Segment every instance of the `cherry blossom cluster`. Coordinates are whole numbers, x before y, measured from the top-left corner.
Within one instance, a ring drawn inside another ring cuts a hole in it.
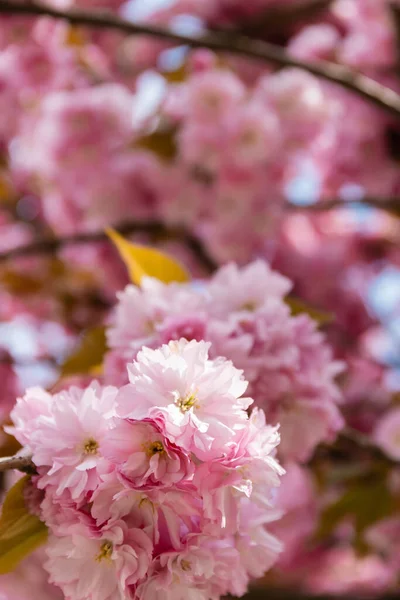
[[[396,198],[400,190],[398,122],[352,93],[303,71],[202,49],[174,48],[165,40],[70,25],[60,20],[0,15],[0,252],[47,236],[62,236],[111,226],[121,221],[157,221],[167,234],[160,237],[135,236],[135,241],[160,244],[182,260],[196,277],[207,276],[192,250],[172,233],[184,230],[201,242],[216,264],[263,259],[244,268],[226,266],[204,281],[165,285],[150,278],[121,292],[114,311],[115,293],[127,284],[127,274],[116,252],[107,242],[64,247],[54,258],[32,256],[0,264],[0,328],[12,355],[0,351],[0,418],[5,424],[21,388],[36,382],[47,368],[44,386],[55,382],[64,356],[73,351],[80,332],[107,321],[108,350],[101,385],[89,385],[93,375],[78,376],[72,389],[61,379],[51,393],[30,389],[13,410],[15,436],[33,453],[38,472],[27,501],[50,528],[50,543],[26,559],[15,573],[0,577],[0,597],[9,600],[100,600],[167,595],[198,600],[240,593],[274,561],[283,542],[273,575],[274,584],[298,586],[315,593],[355,594],[383,592],[395,588],[400,567],[400,519],[396,511],[365,527],[363,543],[370,554],[360,558],[354,548],[354,525],[346,518],[320,543],[315,539],[325,507],[341,499],[347,488],[335,461],[337,447],[376,476],[384,474],[382,489],[399,506],[400,419],[396,375],[385,363],[388,337],[397,335],[399,319],[383,328],[369,301],[371,282],[384,271],[396,272],[400,265],[398,220],[382,213],[348,209],[327,212],[295,211],[289,201],[311,204],[325,199]],[[334,0],[317,12],[304,13],[305,0],[173,0],[145,17],[148,22],[188,33],[223,27],[278,44],[294,57],[311,63],[327,60],[356,70],[399,92],[396,22],[392,14],[399,0]],[[136,20],[148,3],[117,0],[46,0],[50,6],[112,11]],[[181,349],[167,358],[159,347],[181,338],[192,340],[185,348],[210,348],[205,371]],[[325,318],[322,333],[310,317],[291,310],[289,292]],[[224,356],[242,371],[257,408],[248,415],[241,376],[218,357]],[[275,462],[276,424],[283,438],[276,451],[286,470],[281,486],[270,494],[281,471]],[[16,442],[0,431],[0,452],[12,455]],[[366,448],[344,443],[349,429],[365,437]],[[321,490],[321,471],[332,469],[332,480]],[[188,371],[196,389],[177,386]],[[146,81],[158,97],[147,104]],[[206,415],[198,399],[204,390],[207,411]],[[27,363],[13,371],[13,360]],[[216,383],[208,395],[209,378]],[[29,357],[32,333],[36,341]],[[315,453],[320,442],[329,446]]]
[[[154,349],[143,347],[135,362],[128,364],[129,383],[119,388],[92,383],[85,389],[72,387],[53,396],[40,388],[31,388],[18,401],[11,414],[14,425],[10,430],[32,455],[38,474],[26,496],[28,504],[48,526],[50,531],[45,566],[52,582],[71,600],[99,600],[171,598],[217,598],[228,593],[239,596],[245,593],[250,578],[259,577],[274,563],[281,548],[279,541],[265,527],[280,515],[273,502],[273,493],[284,471],[274,457],[279,438],[277,427],[267,425],[263,411],[255,408],[250,415],[246,411],[254,400],[243,396],[247,385],[242,373],[224,358],[209,359],[209,343],[181,339]]]
[[[391,158],[388,136],[392,122],[383,112],[299,69],[286,68],[277,72],[228,58],[222,66],[217,56],[201,49],[184,58],[185,75],[181,84],[165,82],[159,104],[143,122],[134,108],[140,95],[139,75],[148,67],[154,67],[165,44],[152,40],[133,40],[115,32],[71,31],[64,22],[10,18],[1,40],[0,77],[4,89],[0,135],[11,174],[11,188],[18,194],[37,194],[44,219],[57,233],[71,233],[84,229],[97,228],[126,219],[157,219],[167,224],[183,224],[204,241],[220,263],[233,259],[245,262],[257,255],[268,255],[285,216],[283,209],[297,182],[309,176],[314,182],[312,193],[304,192],[305,201],[350,193],[391,195],[398,192],[399,182],[397,163]],[[288,49],[301,59],[312,60],[323,58],[349,63],[370,72],[375,65],[364,65],[366,54],[386,66],[393,54],[393,33],[386,3],[350,1],[336,1],[318,23],[303,27],[289,38]],[[151,20],[171,26],[181,14],[198,14],[206,22],[232,20],[278,5],[274,2],[230,3],[220,2],[188,2],[184,0],[152,15]],[[154,134],[169,147],[166,157],[142,143],[142,139]],[[369,53],[372,38],[381,52]],[[388,75],[388,85],[396,86],[394,78]],[[110,9],[117,9],[119,3],[111,3]]]
[[[292,286],[288,279],[273,271],[262,261],[257,261],[241,269],[233,264],[222,267],[210,280],[197,284],[165,284],[150,278],[145,278],[140,289],[130,284],[122,292],[108,331],[108,340],[111,351],[106,358],[106,380],[119,384],[126,379],[124,363],[136,356],[142,345],[153,347],[181,337],[198,340],[204,339],[211,342],[210,353],[215,357],[222,355],[227,357],[243,370],[250,384],[250,393],[259,407],[265,410],[269,423],[280,423],[282,432],[281,457],[298,461],[307,460],[318,443],[333,439],[343,423],[338,406],[341,396],[334,377],[343,370],[343,364],[333,359],[332,353],[314,321],[306,315],[291,316],[290,309],[283,299]]]

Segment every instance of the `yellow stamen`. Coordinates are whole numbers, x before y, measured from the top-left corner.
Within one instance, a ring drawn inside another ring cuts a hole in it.
[[[84,444],[84,453],[88,455],[96,455],[99,447],[98,443],[95,439],[91,438],[89,438]]]
[[[195,394],[191,393],[192,394],[189,394],[183,398],[179,397],[175,402],[179,409],[184,413],[188,411],[193,407],[195,407],[197,402],[197,398]]]
[[[113,550],[113,544],[110,540],[105,540],[101,545],[99,554],[96,557],[96,562],[100,562],[104,559],[110,561],[112,556]]]
[[[148,456],[152,456],[156,454],[161,454],[164,452],[164,448],[163,444],[159,441],[155,441],[148,446],[147,451]]]
[[[255,302],[252,302],[250,301],[245,303],[241,306],[242,311],[243,310],[253,312],[256,310],[257,306]]]
[[[187,571],[191,570],[191,563],[188,561],[184,559],[183,559],[180,564],[183,571]]]

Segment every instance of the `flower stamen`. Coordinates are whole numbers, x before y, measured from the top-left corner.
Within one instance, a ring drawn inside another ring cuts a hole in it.
[[[180,397],[176,399],[175,403],[178,407],[183,413],[188,412],[191,408],[196,406],[197,400],[197,396],[193,393],[191,393],[184,397],[185,398]]]
[[[248,301],[241,306],[241,310],[246,311],[253,312],[256,310],[257,306],[255,302],[249,301]]]
[[[113,550],[113,544],[110,540],[105,540],[101,545],[99,554],[96,557],[96,562],[100,562],[104,559],[110,561],[112,556]]]
[[[153,456],[157,454],[163,454],[164,452],[164,447],[161,441],[155,441],[148,446],[146,452],[149,456]]]
[[[84,454],[89,455],[93,455],[97,454],[99,446],[97,441],[93,438],[89,438],[84,444],[83,449],[84,447]]]
[[[191,563],[187,560],[183,559],[180,564],[183,571],[190,571],[191,569]]]

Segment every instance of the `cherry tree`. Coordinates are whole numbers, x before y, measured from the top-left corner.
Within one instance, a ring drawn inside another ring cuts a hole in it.
[[[0,596],[6,600],[154,600],[214,600],[228,594],[241,597],[255,586],[263,593],[293,596],[322,594],[383,596],[398,591],[400,564],[400,407],[400,227],[400,3],[383,0],[183,0],[149,3],[132,0],[49,0],[43,3],[0,0],[0,475]]]

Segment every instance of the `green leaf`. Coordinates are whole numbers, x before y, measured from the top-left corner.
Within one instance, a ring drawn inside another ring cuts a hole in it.
[[[79,374],[90,374],[94,375],[98,374],[100,364],[102,364],[104,355],[107,349],[105,331],[105,327],[101,326],[88,330],[84,333],[76,350],[66,359],[61,368],[61,376],[69,376]]]
[[[29,476],[25,476],[18,481],[9,491],[3,503],[2,512],[0,519],[0,574],[5,574],[15,569],[19,562],[47,540],[47,527],[40,521],[38,517],[29,513],[26,507],[24,497],[24,489],[29,480]]]
[[[343,494],[337,501],[325,508],[321,516],[319,527],[316,534],[317,540],[322,541],[331,535],[343,520],[348,519],[353,523],[355,533],[354,544],[356,549],[362,553],[368,548],[364,539],[364,533],[367,528],[392,514],[395,509],[395,501],[386,482],[386,471],[382,469],[381,473],[375,473],[374,477],[367,477],[361,480],[353,481]]]
[[[334,315],[331,313],[323,311],[311,306],[299,299],[292,296],[288,296],[285,300],[287,304],[291,310],[292,316],[296,316],[304,313],[308,315],[319,324],[322,325],[330,323],[334,320]]]
[[[178,262],[170,256],[156,249],[131,243],[127,241],[113,229],[107,229],[106,232],[117,248],[128,269],[129,274],[133,283],[140,285],[142,278],[146,276],[153,277],[165,283],[176,282],[186,282],[190,280],[190,276],[184,267]]]

